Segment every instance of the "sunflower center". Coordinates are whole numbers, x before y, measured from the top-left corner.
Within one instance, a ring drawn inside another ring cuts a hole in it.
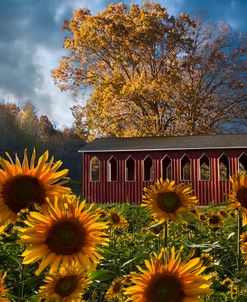
[[[175,275],[169,274],[162,274],[154,276],[146,290],[145,295],[146,298],[145,301],[150,302],[182,302],[184,297],[184,295],[181,283],[179,279]]]
[[[179,196],[174,192],[162,192],[157,194],[157,204],[159,208],[163,211],[172,213],[176,211],[181,205],[181,200]]]
[[[43,186],[37,178],[32,176],[24,175],[19,176],[11,177],[3,187],[2,192],[2,196],[6,204],[10,209],[16,213],[25,208],[31,203],[34,202],[40,204],[44,203],[45,195],[45,191]]]
[[[209,219],[209,223],[212,224],[216,224],[220,223],[220,218],[218,216],[214,215],[212,215]]]
[[[120,218],[118,214],[114,213],[111,215],[111,221],[112,219],[113,223],[119,223],[120,222]]]
[[[116,282],[113,287],[113,292],[115,292],[115,293],[120,291],[121,287],[121,282]]]
[[[247,187],[242,187],[238,190],[237,194],[237,198],[239,202],[240,202],[243,207],[247,208]]]
[[[66,297],[70,295],[70,294],[74,292],[77,286],[77,276],[75,275],[73,276],[66,276],[59,279],[55,286],[55,292],[61,297]]]
[[[84,229],[79,221],[75,220],[72,220],[68,218],[68,219],[57,222],[56,224],[52,226],[47,235],[46,243],[51,251],[59,255],[70,255],[79,252],[85,243],[86,241],[86,235]]]
[[[200,218],[201,221],[205,221],[206,220],[206,216],[202,214],[201,214],[199,218]]]

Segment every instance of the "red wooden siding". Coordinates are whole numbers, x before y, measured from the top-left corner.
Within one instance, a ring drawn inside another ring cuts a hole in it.
[[[229,149],[227,150],[198,150],[170,151],[130,152],[84,153],[83,158],[83,186],[82,191],[84,196],[88,201],[98,203],[123,203],[127,202],[131,204],[140,204],[142,199],[143,191],[143,187],[148,187],[157,179],[161,177],[162,173],[162,160],[166,154],[172,160],[172,171],[173,177],[176,183],[181,183],[181,177],[180,160],[186,154],[191,160],[191,181],[183,181],[183,183],[191,183],[195,194],[198,196],[201,205],[205,205],[212,203],[219,204],[227,198],[230,190],[230,184],[228,180],[219,180],[218,160],[223,153],[229,158],[230,170],[230,175],[235,175],[238,170],[238,159],[244,152],[247,156],[247,149]],[[154,181],[143,181],[143,161],[148,154],[153,159],[154,169]],[[200,159],[204,153],[209,158],[210,172],[210,180],[199,180],[200,170]],[[97,156],[100,161],[100,181],[90,181],[90,161],[93,156]],[[108,181],[107,174],[107,162],[113,155],[118,162],[117,181]],[[135,162],[135,181],[125,181],[125,161],[131,155]]]

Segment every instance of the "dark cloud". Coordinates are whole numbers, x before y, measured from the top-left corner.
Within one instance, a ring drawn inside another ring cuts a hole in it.
[[[247,34],[246,12],[247,10],[247,0],[203,0],[205,1],[192,0],[188,1],[184,0],[182,1],[178,1],[177,8],[178,12],[186,12],[191,14],[196,13],[203,13],[209,21],[216,22],[224,22],[230,24],[234,30]],[[160,2],[169,5],[169,1],[160,1]]]
[[[247,33],[246,15],[247,7],[247,0],[190,0],[155,0],[163,6],[167,8],[170,13],[174,14],[178,14],[182,12],[186,12],[190,14],[199,13],[203,13],[207,19],[213,22],[223,22],[228,23],[237,31]],[[110,3],[117,3],[122,2],[129,6],[133,1],[141,5],[145,1],[139,0],[99,0],[93,1],[86,1],[86,3],[92,12],[101,10],[105,8]]]
[[[25,43],[16,41],[10,45],[9,43],[0,43],[0,71],[1,69],[0,78],[0,88],[5,91],[12,94],[21,93],[27,96],[31,97],[34,93],[34,88],[42,83],[42,75],[40,74],[38,66],[33,62],[33,55],[32,48]]]
[[[18,95],[24,98],[31,99],[36,106],[49,111],[49,103],[51,103],[51,96],[38,93],[39,89],[43,84],[45,75],[41,68],[40,63],[36,61],[38,52],[40,47],[48,49],[50,51],[56,51],[62,48],[64,35],[61,26],[63,19],[68,18],[71,14],[71,8],[67,4],[58,17],[58,8],[65,3],[60,0],[44,0],[40,1],[30,0],[0,0],[0,26],[1,30],[0,39],[0,89],[2,93],[7,94]],[[48,72],[47,76],[49,76],[49,69]]]
[[[67,10],[60,16],[59,20],[56,20],[57,11],[60,5],[64,4],[64,1],[58,0],[44,0],[40,1],[28,0],[0,0],[0,15],[1,37],[1,41],[6,43],[18,40],[30,41],[30,42],[56,47],[58,40],[62,41],[63,35],[60,25],[64,19],[71,15],[71,7],[67,5]]]

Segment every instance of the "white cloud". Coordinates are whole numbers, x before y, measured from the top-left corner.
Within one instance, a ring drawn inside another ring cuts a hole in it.
[[[76,103],[72,98],[69,93],[61,92],[59,88],[56,87],[50,74],[52,68],[55,68],[58,64],[59,59],[64,54],[64,50],[56,51],[48,49],[44,47],[40,47],[37,51],[35,55],[35,62],[40,65],[40,71],[43,76],[43,80],[42,84],[35,88],[35,91],[37,96],[37,100],[35,103],[39,115],[44,114],[48,116],[50,120],[55,121],[61,126],[66,125],[71,126],[73,121],[73,117],[71,113],[70,107]],[[49,107],[51,111],[47,111],[47,107]],[[50,104],[45,104],[46,100]]]

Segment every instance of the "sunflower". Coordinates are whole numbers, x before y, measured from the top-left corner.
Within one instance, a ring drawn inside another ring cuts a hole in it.
[[[214,228],[223,226],[223,222],[222,217],[219,213],[215,212],[209,212],[208,215],[208,221],[207,219],[208,226],[212,227]]]
[[[193,301],[197,302],[202,301],[199,297],[205,294],[209,294],[210,292],[209,288],[212,283],[208,280],[212,277],[209,275],[200,275],[207,267],[202,266],[202,262],[199,257],[192,259],[190,255],[185,261],[181,262],[181,257],[182,247],[176,254],[174,246],[171,250],[171,256],[169,257],[167,250],[162,249],[161,253],[158,255],[154,254],[150,261],[145,260],[146,269],[137,266],[141,273],[132,273],[132,282],[136,285],[128,287],[125,291],[125,294],[131,296],[126,301],[151,302],[188,302]]]
[[[7,302],[10,300],[4,297],[7,293],[9,291],[5,288],[4,283],[7,273],[6,271],[2,276],[0,273],[0,302]]]
[[[200,259],[203,261],[203,265],[209,267],[207,266],[211,266],[213,263],[213,256],[208,253],[203,253],[200,255]]]
[[[198,219],[202,222],[206,222],[207,218],[207,217],[204,213],[200,213],[198,218],[200,218]]]
[[[120,299],[124,297],[123,289],[124,289],[125,282],[125,278],[121,277],[114,280],[113,281],[110,286],[105,295],[105,299],[108,301],[112,300],[113,299]]]
[[[113,209],[114,210],[109,211],[107,216],[109,224],[113,229],[120,228],[128,227],[128,222],[122,214],[118,211]]]
[[[107,212],[105,210],[101,209],[99,209],[99,216],[102,220],[103,219],[107,216]]]
[[[194,206],[190,209],[190,213],[197,218],[199,218],[197,217],[201,214],[200,213],[196,207]]]
[[[179,215],[184,212],[193,207],[197,202],[197,197],[192,195],[192,189],[190,185],[180,184],[176,186],[174,181],[169,181],[168,178],[165,182],[161,179],[157,180],[155,184],[150,186],[150,188],[144,188],[144,193],[142,206],[147,207],[151,212],[153,217],[161,222],[169,220],[176,220]]]
[[[42,298],[46,301],[62,302],[79,301],[85,301],[80,299],[87,289],[91,282],[88,277],[87,272],[83,269],[75,265],[70,266],[66,266],[60,268],[59,272],[47,275],[44,281],[46,284],[39,288],[39,293]]]
[[[220,214],[222,218],[226,218],[227,216],[227,212],[224,210],[222,209],[217,212]]]
[[[228,287],[231,285],[232,285],[233,281],[229,278],[225,278],[225,279],[221,281],[221,284]]]
[[[236,212],[237,211],[232,210],[230,211],[228,211],[228,215],[232,218],[235,219],[237,215]]]
[[[240,240],[241,244],[247,244],[247,231],[245,232],[243,232],[240,236]]]
[[[23,253],[24,258],[23,263],[28,264],[38,261],[40,258],[42,260],[36,273],[38,275],[49,265],[51,265],[50,273],[56,271],[60,264],[64,265],[76,262],[82,265],[87,265],[91,263],[96,263],[99,259],[103,258],[98,252],[97,244],[107,245],[108,239],[103,231],[107,228],[106,222],[96,222],[99,218],[98,211],[91,211],[92,205],[86,208],[85,201],[80,202],[75,196],[64,195],[60,198],[56,197],[53,203],[48,205],[46,209],[39,208],[40,212],[30,212],[28,219],[24,221],[28,228],[21,228],[20,238],[22,243],[29,245]]]
[[[241,244],[240,248],[243,255],[245,259],[245,263],[243,264],[247,265],[247,243],[243,243],[245,244]]]
[[[7,231],[6,233],[7,227],[9,225],[5,224],[1,226],[0,227],[0,240],[4,239],[7,235]]]
[[[52,157],[48,162],[48,150],[38,159],[37,166],[35,163],[36,152],[34,148],[29,166],[27,155],[27,151],[25,149],[24,154],[23,163],[21,164],[17,155],[16,154],[15,164],[8,153],[6,153],[9,160],[6,160],[0,157],[0,182],[0,225],[5,223],[8,221],[15,222],[19,212],[24,209],[34,202],[40,205],[46,204],[46,197],[53,199],[54,194],[65,194],[70,193],[70,189],[61,185],[69,181],[67,180],[60,180],[68,174],[68,169],[57,171],[62,164],[61,160],[54,163],[54,158]]]
[[[234,179],[230,177],[230,181],[232,186],[232,190],[229,196],[230,201],[233,202],[227,207],[232,210],[238,209],[242,212],[243,220],[243,225],[247,225],[247,171],[246,171],[239,173]]]
[[[231,299],[236,300],[238,296],[238,287],[236,285],[232,285],[230,289],[231,289],[230,293]]]

